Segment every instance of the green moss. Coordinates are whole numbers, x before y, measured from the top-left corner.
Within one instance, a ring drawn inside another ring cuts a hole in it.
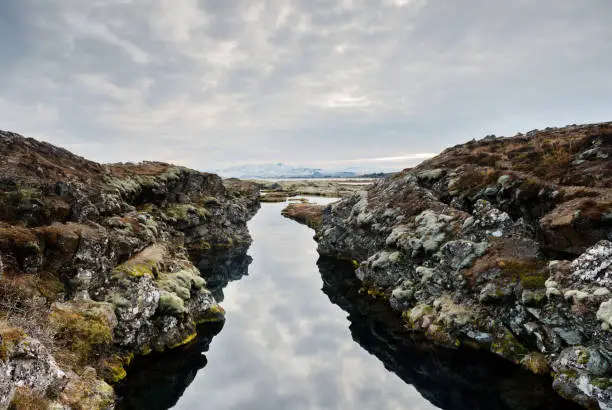
[[[56,332],[56,340],[70,350],[76,357],[77,364],[82,364],[87,362],[94,356],[105,349],[111,344],[113,336],[113,330],[109,321],[109,314],[112,310],[109,304],[100,304],[93,302],[85,302],[77,304],[55,304],[50,316],[50,321]]]
[[[455,338],[440,325],[432,324],[427,329],[425,333],[426,337],[433,342],[438,345],[447,347],[452,348],[459,347],[462,343],[457,339]]]
[[[203,219],[210,218],[211,214],[206,208],[196,207],[190,204],[174,204],[164,210],[167,217],[181,221],[187,220],[190,213],[193,213]]]
[[[550,370],[547,359],[542,353],[538,352],[533,352],[524,356],[521,360],[521,365],[535,374],[541,375],[548,374]]]
[[[187,344],[191,342],[197,337],[197,333],[194,332],[176,344],[168,347],[171,349],[173,349]]]
[[[524,356],[529,353],[528,349],[519,342],[511,332],[505,329],[503,335],[495,339],[491,346],[491,351],[515,363],[520,363]]]
[[[202,204],[210,206],[218,206],[220,205],[220,201],[215,197],[209,196],[207,197],[203,197],[200,201]]]
[[[62,404],[68,405],[68,408],[82,410],[102,410],[114,408],[114,392],[112,387],[107,383],[97,378],[95,370],[91,368],[86,368],[81,371],[81,377],[70,380],[64,389],[61,396]]]
[[[590,380],[590,384],[599,389],[603,390],[607,390],[611,388],[612,388],[612,378],[598,378]]]
[[[190,250],[199,251],[206,251],[212,249],[212,245],[208,242],[204,240],[198,240],[187,245]]]
[[[430,315],[434,315],[435,312],[432,306],[425,304],[419,304],[411,309],[411,310],[403,312],[402,316],[413,328],[417,326],[419,321],[425,316]]]
[[[160,290],[173,294],[186,301],[190,299],[192,288],[197,289],[195,290],[201,289],[205,286],[206,282],[199,274],[198,270],[194,267],[172,272],[160,273],[156,283]]]
[[[521,284],[524,289],[538,289],[545,288],[545,283],[548,278],[548,275],[531,275],[525,276],[521,279]]]
[[[579,375],[577,371],[572,369],[568,369],[561,372],[561,373],[571,379],[575,379],[578,378]]]
[[[48,301],[53,301],[57,300],[60,295],[65,293],[65,287],[58,277],[50,274],[41,274],[37,279],[35,286],[41,296],[45,297]]]
[[[127,371],[123,368],[125,363],[123,358],[117,355],[111,357],[104,360],[100,370],[100,374],[105,381],[112,384],[116,384],[122,380],[127,376]]]
[[[158,309],[161,313],[172,315],[179,315],[183,314],[188,310],[185,308],[184,301],[180,297],[173,293],[161,289],[160,294]]]
[[[143,261],[129,261],[114,268],[113,271],[115,277],[120,276],[117,274],[124,274],[131,277],[136,277],[149,276],[154,277],[158,267],[157,261],[151,260],[145,260]]]
[[[586,349],[581,349],[577,359],[577,363],[579,364],[586,365],[588,362],[590,358],[590,354],[588,350]]]
[[[234,242],[232,238],[228,238],[227,237],[226,242],[218,242],[213,244],[214,248],[221,249],[225,249],[230,248],[234,246]]]
[[[504,276],[509,279],[520,282],[524,289],[537,289],[545,287],[545,283],[548,278],[548,273],[545,267],[545,262],[537,260],[502,260],[498,263]]]
[[[200,324],[212,322],[218,322],[224,320],[225,315],[225,311],[219,304],[214,304],[208,309],[203,317],[197,320],[197,324]]]
[[[381,289],[377,287],[373,286],[369,287],[365,287],[361,288],[359,292],[363,294],[364,293],[374,298],[379,298],[388,299],[388,298],[384,291]]]

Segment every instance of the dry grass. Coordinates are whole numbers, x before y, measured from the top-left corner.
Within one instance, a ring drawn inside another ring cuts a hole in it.
[[[326,206],[321,205],[302,203],[294,203],[289,205],[282,211],[282,215],[288,218],[304,224],[316,230],[320,228],[322,224],[323,211]]]
[[[123,178],[136,175],[145,176],[156,176],[162,174],[172,167],[170,164],[158,162],[143,162],[138,164],[128,163],[120,163],[108,165],[107,168],[114,177]]]
[[[64,291],[64,286],[56,276],[46,273],[38,275],[4,275],[0,281],[0,318],[6,326],[20,329],[30,336],[49,346],[54,345],[54,333],[49,324],[50,304],[58,298]]]
[[[15,392],[15,394],[8,408],[10,410],[48,410],[49,402],[42,394],[31,391],[28,387],[18,387]]]

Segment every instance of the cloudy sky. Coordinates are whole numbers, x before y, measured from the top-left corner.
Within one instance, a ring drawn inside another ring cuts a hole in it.
[[[154,159],[174,162],[200,169],[215,169],[247,163],[283,162],[340,169],[362,163],[399,168],[413,163],[415,158],[485,134],[509,135],[534,128],[610,120],[612,45],[612,3],[608,0],[267,0],[1,0],[0,5],[0,128],[43,139],[100,162]]]

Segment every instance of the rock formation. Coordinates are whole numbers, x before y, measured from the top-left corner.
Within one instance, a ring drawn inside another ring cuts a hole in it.
[[[181,346],[195,338],[197,323],[223,320],[223,313],[195,264],[213,252],[245,253],[251,240],[245,223],[258,209],[259,188],[254,184],[235,180],[224,181],[217,176],[163,163],[101,165],[84,159],[57,147],[12,133],[0,132],[0,372],[0,409],[11,405],[17,408],[112,408],[115,402],[111,384],[123,379],[132,356]]]
[[[389,177],[368,188],[326,208],[316,237],[320,254],[352,259],[357,267],[355,274],[371,294],[379,295],[402,316],[406,327],[441,345],[453,348],[464,346],[488,350],[537,374],[553,374],[553,388],[562,396],[591,409],[612,409],[612,123],[546,129],[508,138],[489,137],[451,148],[417,167]]]

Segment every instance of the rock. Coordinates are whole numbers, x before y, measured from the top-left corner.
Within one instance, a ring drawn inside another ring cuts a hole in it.
[[[568,345],[572,346],[581,344],[584,340],[583,336],[579,331],[574,329],[560,328],[553,328],[554,332]]]
[[[0,377],[0,408],[6,407],[16,386],[25,386],[20,395],[34,394],[49,402],[49,408],[112,408],[114,404],[113,388],[104,381],[115,383],[125,377],[127,364],[133,355],[180,346],[194,339],[196,323],[224,320],[224,313],[194,265],[214,250],[245,256],[251,240],[246,223],[259,208],[259,185],[250,182],[222,179],[215,175],[157,162],[103,165],[92,162],[46,143],[0,131],[0,172],[3,182],[0,187],[0,278],[3,282],[4,307],[0,312],[10,322],[19,324],[12,333],[3,332],[0,320],[1,354],[19,355],[0,358],[1,374],[15,374],[14,378]],[[24,335],[25,342],[6,344],[8,336]],[[18,314],[6,314],[7,306],[19,306]],[[60,375],[54,356],[62,366]]]
[[[538,306],[545,302],[546,297],[547,297],[545,289],[530,290],[532,289],[524,289],[521,295],[521,301],[524,305],[529,306]]]
[[[402,312],[406,327],[419,332],[435,343],[451,347],[458,343],[484,348],[536,373],[547,372],[550,367],[555,375],[554,386],[560,394],[585,406],[612,408],[612,374],[596,361],[588,368],[560,364],[559,359],[567,347],[596,350],[607,360],[612,351],[612,282],[612,143],[612,122],[530,132],[529,136],[489,139],[452,147],[420,165],[379,181],[366,190],[327,207],[322,213],[322,222],[316,236],[320,254],[364,261],[357,270],[355,279],[388,295],[391,308]],[[475,335],[490,335],[484,343],[477,343]]]
[[[608,301],[601,303],[598,310],[596,315],[598,320],[603,321],[603,327],[608,331],[612,325],[612,299],[608,300]]]
[[[572,274],[575,279],[585,283],[594,284],[603,287],[612,287],[612,242],[608,241],[601,241],[589,248],[581,255],[570,264],[573,270]]]
[[[410,280],[404,280],[402,284],[393,290],[391,294],[390,301],[392,308],[398,311],[402,311],[408,308],[413,300],[414,294],[414,283]]]
[[[440,251],[440,261],[455,270],[462,269],[470,266],[476,258],[483,255],[487,247],[487,243],[475,243],[465,240],[456,240],[454,241],[450,241],[444,244]]]
[[[611,221],[607,220],[606,215],[612,211],[612,202],[610,198],[594,199],[577,198],[563,203],[541,219],[539,224],[542,234],[547,246],[556,251],[560,251],[578,255],[598,241],[603,240],[608,241],[612,240],[612,232]]]
[[[60,385],[65,381],[66,375],[59,367],[49,352],[39,341],[27,336],[19,329],[2,328],[0,332],[2,347],[0,365],[0,373],[5,376],[0,378],[0,408],[7,408],[12,399],[17,387],[28,387],[32,392],[44,393],[52,386]]]
[[[485,304],[491,304],[498,303],[503,301],[511,295],[511,291],[493,283],[489,283],[482,288],[479,295],[479,302]]]

